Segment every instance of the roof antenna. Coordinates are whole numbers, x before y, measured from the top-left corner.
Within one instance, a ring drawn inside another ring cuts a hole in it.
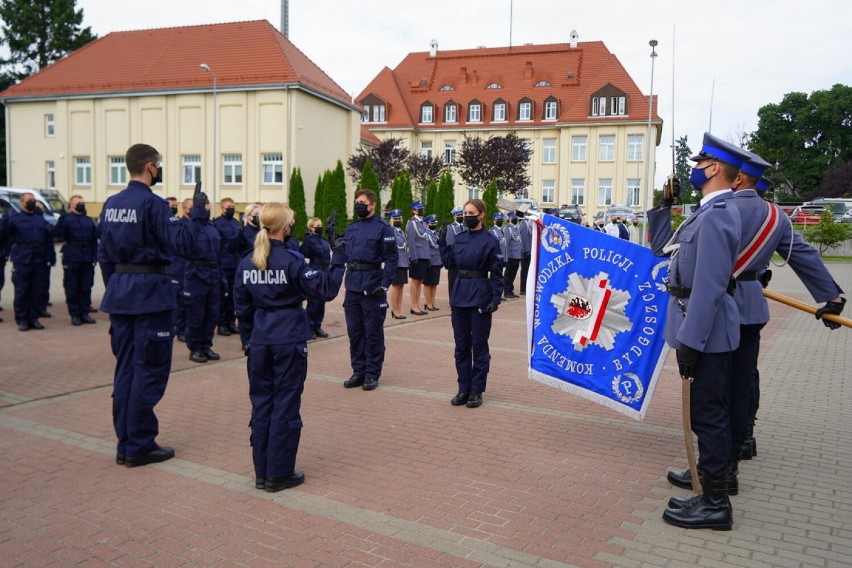
[[[512,35],[513,13],[513,0],[510,0],[510,10],[509,31],[509,47],[511,50],[512,44]]]

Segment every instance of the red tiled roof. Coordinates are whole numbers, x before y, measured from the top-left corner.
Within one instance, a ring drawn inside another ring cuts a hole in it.
[[[96,40],[1,93],[0,98],[61,97],[72,95],[90,95],[209,88],[212,77],[198,66],[204,62],[217,74],[217,87],[230,87],[298,83],[351,106],[350,97],[343,89],[266,20],[121,32],[114,32]]]
[[[360,105],[367,96],[372,94],[384,100],[388,106],[386,113],[387,122],[380,125],[367,123],[372,128],[415,127],[422,129],[466,126],[467,103],[477,98],[482,104],[482,124],[476,123],[474,127],[495,126],[490,120],[492,102],[503,98],[508,104],[508,121],[499,127],[518,127],[541,124],[544,101],[551,96],[558,99],[558,122],[617,122],[647,119],[648,100],[618,60],[600,41],[579,43],[573,48],[568,44],[557,44],[441,51],[432,57],[426,52],[410,53],[393,71],[386,67],[355,99]],[[610,83],[625,93],[628,100],[628,116],[589,117],[591,95]],[[428,101],[439,106],[432,125],[419,124],[420,106]],[[518,103],[525,96],[534,102],[532,121],[517,121]],[[444,124],[442,112],[448,100],[459,104],[457,123]],[[549,87],[533,87],[542,80],[551,83]],[[485,89],[491,83],[502,85],[500,89]],[[653,120],[661,121],[654,108]],[[439,90],[447,85],[453,90]]]
[[[362,143],[366,143],[370,145],[379,146],[382,141],[368,129],[366,125],[362,124],[360,128],[360,139]]]

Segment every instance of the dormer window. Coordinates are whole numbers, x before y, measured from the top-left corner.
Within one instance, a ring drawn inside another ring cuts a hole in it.
[[[475,99],[469,103],[468,108],[468,122],[473,123],[478,123],[482,121],[482,105],[480,101]]]
[[[531,99],[525,97],[519,101],[518,106],[518,121],[532,121],[532,103]]]
[[[457,104],[453,101],[449,101],[445,104],[444,111],[444,123],[457,123],[458,109]]]
[[[590,102],[590,116],[598,117],[613,116],[626,116],[628,113],[627,102],[627,98],[625,93],[611,84],[609,84],[592,94]]]
[[[549,87],[553,86],[549,82],[542,80],[544,81],[540,81],[535,84],[534,87]]]
[[[556,98],[551,96],[545,99],[543,109],[543,120],[550,121],[556,121],[558,114],[558,102]]]
[[[366,123],[382,123],[386,122],[386,103],[374,94],[370,94],[360,101],[363,108],[362,121]]]
[[[492,114],[492,122],[505,122],[507,119],[507,106],[506,102],[502,99],[498,99],[493,103]]]
[[[491,83],[484,88],[489,89],[502,89],[502,87],[500,84],[496,83]]]
[[[426,102],[421,105],[421,118],[420,122],[423,124],[433,124],[434,108],[433,103]]]
[[[453,91],[456,89],[450,85],[444,85],[439,88],[439,91]]]

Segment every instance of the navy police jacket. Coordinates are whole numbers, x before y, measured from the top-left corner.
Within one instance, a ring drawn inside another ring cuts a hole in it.
[[[5,242],[10,248],[10,257],[13,263],[24,265],[46,264],[55,260],[55,254],[50,226],[44,218],[34,213],[16,212],[4,218],[0,227],[0,242]]]
[[[221,215],[213,220],[212,223],[219,233],[220,237],[220,247],[219,260],[221,268],[227,270],[234,270],[238,264],[240,259],[239,253],[241,244],[240,223],[235,219]]]
[[[310,263],[313,267],[328,272],[331,255],[330,244],[322,237],[312,233],[307,233],[305,236],[299,251]]]
[[[191,219],[188,224],[193,226],[195,238],[191,248],[185,256],[184,287],[190,291],[217,289],[221,280],[221,268],[219,262],[221,247],[221,239],[219,231],[205,219]]]
[[[345,285],[347,292],[359,294],[369,294],[379,286],[388,288],[396,271],[398,260],[398,253],[393,229],[385,222],[373,215],[364,219],[355,221],[348,226],[344,235],[345,245],[344,255],[347,265]],[[368,270],[359,269],[359,265],[378,265],[379,268]]]
[[[186,261],[183,257],[179,255],[172,256],[169,273],[173,284],[182,284],[184,277]],[[188,224],[190,221],[189,217],[171,217],[179,222]]]
[[[247,252],[253,250],[256,236],[259,231],[259,228],[247,223],[242,227],[242,239],[240,243],[239,252],[240,256],[244,255]]]
[[[176,309],[175,295],[168,274],[114,272],[117,264],[146,266],[168,265],[174,255],[189,255],[194,243],[193,231],[200,227],[199,223],[183,222],[172,216],[167,202],[153,193],[151,189],[142,182],[131,180],[127,188],[107,199],[100,216],[98,258],[106,288],[100,307],[107,313],[131,315],[151,313]]]
[[[450,296],[451,307],[484,309],[490,303],[499,305],[503,290],[503,264],[504,260],[499,243],[485,229],[473,231],[465,231],[456,235],[453,245],[447,245],[443,238],[439,244],[444,268],[475,273],[466,278],[461,271],[455,281]]]
[[[83,214],[79,214],[72,212],[61,215],[52,232],[55,240],[64,241],[61,251],[64,263],[94,263],[97,258],[97,228],[92,219]]]
[[[234,278],[234,297],[235,311],[238,318],[241,338],[244,345],[274,345],[305,342],[313,337],[302,302],[307,297],[329,302],[337,296],[344,272],[341,256],[335,255],[336,264],[332,265],[330,271],[324,272],[307,264],[301,254],[285,248],[284,242],[272,239],[266,270],[259,270],[253,262],[251,254],[246,254],[241,260]]]

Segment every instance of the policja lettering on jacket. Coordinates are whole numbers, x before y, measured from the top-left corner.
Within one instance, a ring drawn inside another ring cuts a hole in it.
[[[288,282],[286,272],[285,270],[247,270],[243,272],[243,284],[249,283],[254,284],[287,284]]]
[[[125,208],[121,209],[115,209],[109,208],[104,213],[104,219],[108,222],[133,223],[137,223],[137,213],[135,209],[129,209]]]

